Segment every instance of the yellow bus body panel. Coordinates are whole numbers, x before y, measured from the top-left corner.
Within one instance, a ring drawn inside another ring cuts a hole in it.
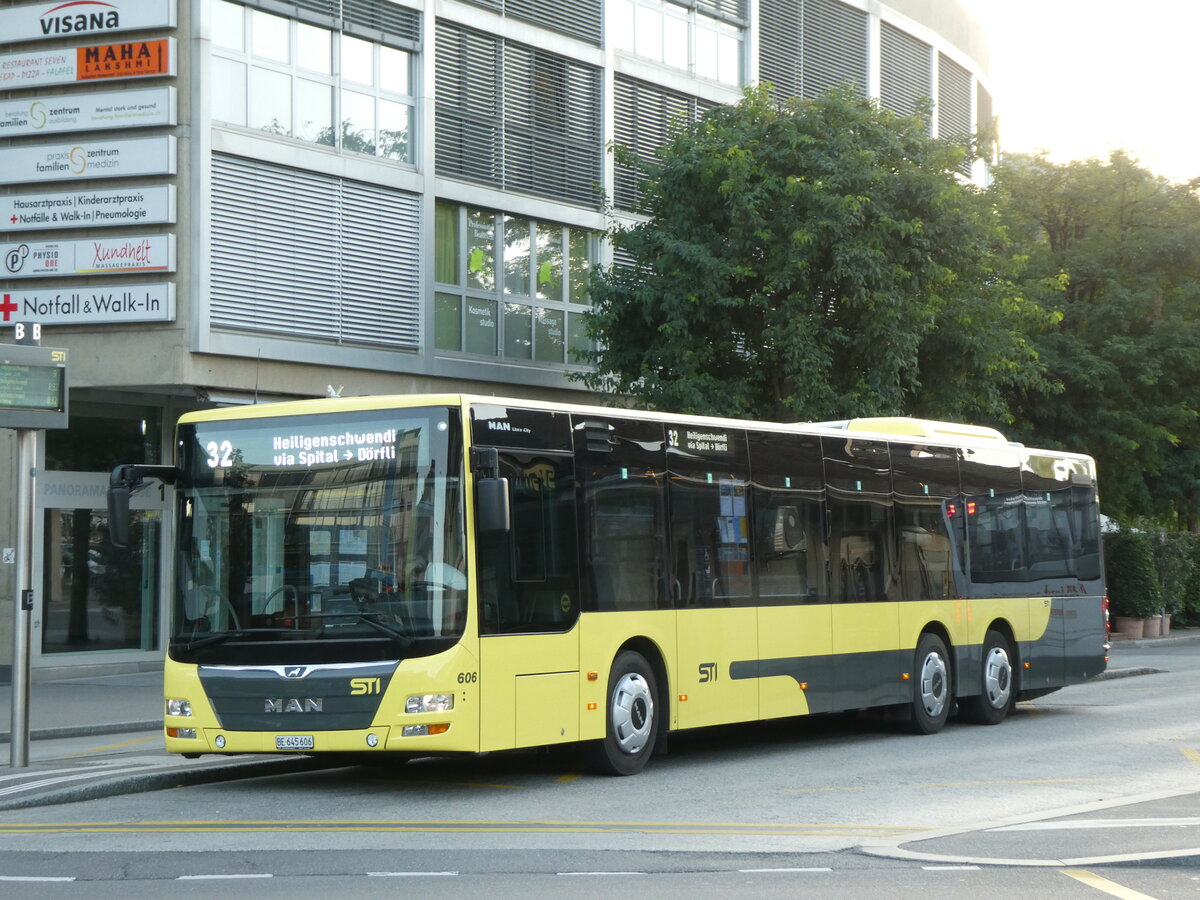
[[[796,657],[830,656],[832,649],[832,607],[827,604],[813,605],[763,607],[758,610],[760,655],[762,659],[782,659]],[[786,675],[757,678],[759,686],[759,715],[762,719],[808,714],[809,708],[805,690],[795,678]],[[832,690],[831,684],[809,686],[819,690]]]
[[[578,624],[570,632],[550,634],[487,635],[479,637],[480,659],[480,700],[481,708],[479,749],[487,751],[577,741],[579,733],[579,712],[580,630]]]
[[[688,728],[758,719],[758,678],[734,679],[731,674],[732,663],[759,659],[757,609],[751,607],[729,608],[684,609],[677,612],[677,664],[673,680],[676,694],[688,698],[679,702],[678,728]]]
[[[597,740],[605,737],[608,682],[612,665],[622,647],[632,639],[640,639],[652,645],[662,661],[668,674],[666,685],[659,685],[660,695],[669,699],[667,712],[671,728],[679,728],[679,693],[672,674],[676,669],[676,613],[670,609],[659,611],[583,613],[580,625],[580,735],[580,740]]]

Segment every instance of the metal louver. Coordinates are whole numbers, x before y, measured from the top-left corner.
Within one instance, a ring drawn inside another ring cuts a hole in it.
[[[801,0],[761,0],[759,7],[760,22],[759,37],[759,79],[773,85],[775,99],[780,102],[801,93],[801,79],[802,21]]]
[[[409,348],[420,346],[419,241],[418,197],[390,189],[216,153],[212,158],[211,323],[218,327],[304,337],[325,341]]]
[[[867,82],[869,14],[834,0],[803,0],[803,32],[801,58],[803,96],[811,98],[849,82],[861,96],[866,96]]]
[[[601,175],[600,96],[600,70],[529,46],[495,38],[445,22],[438,22],[436,139],[436,172],[489,184],[596,206]]]
[[[691,96],[669,90],[617,74],[614,80],[614,142],[628,148],[645,161],[653,161],[657,150],[669,141],[673,127],[694,122],[707,106]],[[640,182],[641,175],[634,169],[618,164],[615,168],[614,201],[619,208],[630,210],[635,209],[641,195]]]
[[[960,142],[965,140],[972,134],[971,109],[971,76],[968,71],[943,54],[939,54],[937,113],[938,121],[938,135],[941,139]],[[969,176],[971,167],[970,160],[964,160],[958,170]]]
[[[880,66],[881,70],[880,101],[882,106],[902,116],[913,115],[920,101],[932,98],[932,47],[887,22],[882,22],[880,36]]]
[[[420,40],[420,12],[397,4],[388,0],[240,0],[246,5],[336,30],[340,30],[371,40],[411,50],[419,49]]]
[[[504,0],[504,13],[514,18],[545,27],[584,41],[599,47],[602,41],[602,5],[600,0]]]

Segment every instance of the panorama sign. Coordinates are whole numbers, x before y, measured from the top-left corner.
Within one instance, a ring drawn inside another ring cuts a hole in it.
[[[14,7],[0,11],[0,36],[7,42],[100,35],[125,31],[165,27],[176,28],[176,0],[117,0],[61,0]]]

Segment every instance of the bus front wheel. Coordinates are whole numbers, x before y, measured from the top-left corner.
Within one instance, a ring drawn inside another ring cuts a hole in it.
[[[606,733],[604,739],[588,746],[588,766],[598,774],[619,775],[634,775],[642,770],[654,749],[658,724],[657,685],[652,668],[642,655],[633,651],[625,651],[618,655],[610,671],[606,707]]]
[[[952,686],[949,655],[945,644],[937,634],[925,633],[920,637],[915,654],[915,676],[913,680],[913,691],[910,730],[917,734],[933,734],[941,730],[948,718],[952,704]]]

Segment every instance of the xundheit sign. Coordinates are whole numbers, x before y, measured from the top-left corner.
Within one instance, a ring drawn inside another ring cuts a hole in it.
[[[175,285],[168,283],[150,283],[109,287],[90,286],[76,289],[59,287],[33,291],[12,290],[0,293],[0,327],[12,327],[16,322],[36,321],[44,325],[89,324],[112,324],[136,322],[169,322],[175,319]]]
[[[13,7],[0,11],[0,36],[7,42],[100,35],[138,29],[176,27],[176,0],[51,0],[51,1]]]
[[[26,242],[0,245],[0,259],[3,265],[3,274],[9,278],[53,277],[107,274],[162,273],[175,271],[175,235],[155,235],[66,241]]]

